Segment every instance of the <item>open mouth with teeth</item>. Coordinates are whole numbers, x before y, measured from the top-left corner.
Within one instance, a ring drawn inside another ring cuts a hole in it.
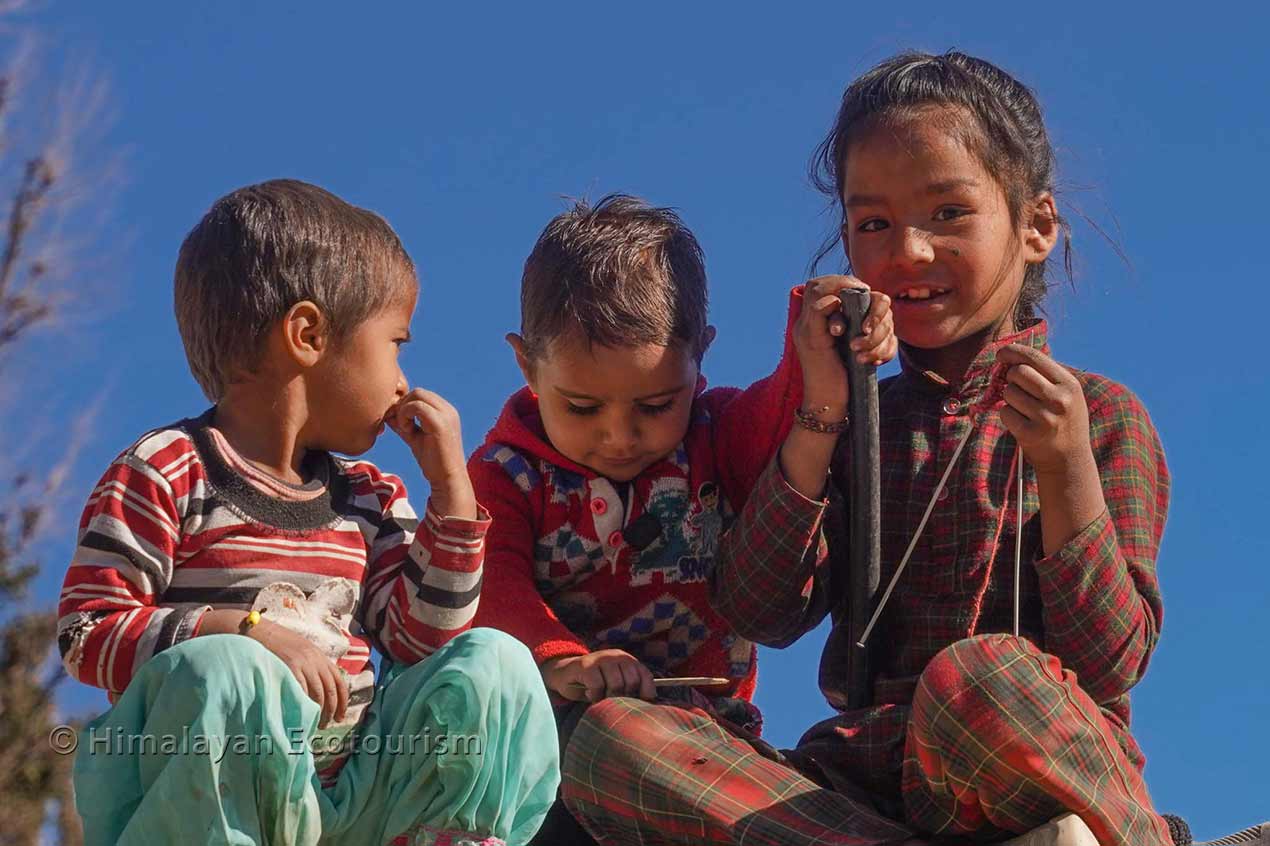
[[[896,293],[894,300],[902,302],[927,302],[940,299],[950,293],[950,289],[946,288],[929,286],[907,288]]]

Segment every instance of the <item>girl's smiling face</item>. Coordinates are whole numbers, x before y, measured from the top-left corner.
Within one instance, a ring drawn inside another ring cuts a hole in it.
[[[1013,317],[1027,263],[1042,261],[1053,247],[1058,228],[1036,223],[1047,214],[1058,220],[1049,194],[1030,200],[1014,222],[1002,185],[970,150],[960,129],[973,121],[967,114],[934,106],[903,120],[881,121],[848,148],[843,177],[844,243],[854,275],[892,298],[897,336],[908,346],[931,351],[967,346],[969,355],[956,355],[963,368],[985,342],[1015,330]]]

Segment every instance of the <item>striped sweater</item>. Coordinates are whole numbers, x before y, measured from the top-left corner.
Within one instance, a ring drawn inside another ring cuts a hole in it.
[[[409,505],[402,481],[364,461],[341,460],[321,451],[306,458],[308,485],[293,487],[260,473],[236,455],[210,423],[211,413],[145,434],[112,463],[90,496],[79,526],[78,545],[64,582],[59,604],[58,643],[68,673],[83,682],[106,689],[113,703],[148,658],[197,634],[202,616],[211,608],[264,609],[267,617],[304,633],[346,673],[351,691],[347,726],[358,721],[373,693],[372,644],[397,663],[416,663],[471,625],[480,592],[488,515],[474,521],[439,516],[428,509],[421,523]]]

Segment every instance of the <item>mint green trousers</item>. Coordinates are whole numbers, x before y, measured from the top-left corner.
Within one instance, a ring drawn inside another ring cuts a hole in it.
[[[498,631],[477,628],[455,638],[423,662],[383,673],[372,703],[358,730],[353,751],[334,784],[324,789],[316,774],[312,739],[320,714],[283,662],[252,639],[236,635],[200,636],[162,652],[143,665],[114,707],[89,725],[81,735],[74,770],[76,804],[85,826],[85,846],[195,843],[222,846],[343,846],[523,844],[530,840],[556,796],[559,776],[555,723],[538,670],[525,646]]]

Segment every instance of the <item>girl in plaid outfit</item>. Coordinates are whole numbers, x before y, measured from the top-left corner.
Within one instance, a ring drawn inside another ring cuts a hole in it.
[[[806,388],[799,420],[724,540],[713,578],[715,608],[746,638],[777,647],[792,643],[831,613],[835,624],[821,662],[821,688],[840,713],[807,731],[795,749],[767,757],[692,715],[650,711],[636,700],[609,700],[592,708],[575,734],[564,767],[565,801],[604,843],[869,844],[935,836],[999,841],[1069,811],[1078,814],[1103,844],[1169,844],[1169,830],[1153,809],[1141,775],[1144,759],[1129,730],[1129,690],[1141,679],[1159,635],[1163,610],[1154,565],[1167,511],[1169,479],[1160,442],[1144,407],[1128,389],[1106,378],[1063,366],[1050,357],[1045,323],[1035,315],[1046,288],[1046,259],[1067,230],[1054,202],[1054,156],[1035,98],[1023,85],[984,60],[950,53],[899,55],[869,71],[846,90],[835,127],[816,155],[820,182],[842,212],[841,242],[856,277],[891,298],[903,372],[880,385],[883,518],[883,584],[897,582],[872,634],[872,706],[848,709],[843,688],[850,637],[845,608],[845,536],[823,530],[844,521],[826,498],[830,467],[838,480],[852,473],[835,445],[847,407],[846,377],[833,342],[844,329],[835,315],[846,276],[811,281],[795,335]],[[1016,535],[1022,568],[1015,577]]]

